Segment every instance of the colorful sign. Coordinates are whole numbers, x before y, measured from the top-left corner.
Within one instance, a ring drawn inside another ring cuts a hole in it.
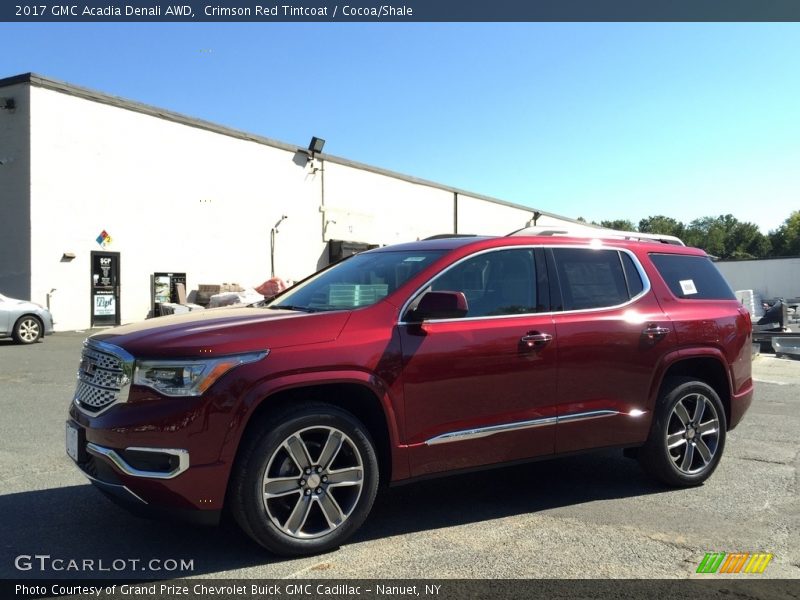
[[[96,239],[97,243],[104,248],[112,243],[112,237],[108,234],[106,230],[103,230],[100,234]]]
[[[706,574],[712,574],[763,573],[774,555],[767,553],[721,553],[707,553],[699,565],[696,572]]]

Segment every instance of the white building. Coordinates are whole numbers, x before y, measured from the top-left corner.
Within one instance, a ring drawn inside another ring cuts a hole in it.
[[[781,257],[780,258],[727,261],[717,261],[716,265],[734,290],[745,290],[752,289],[764,299],[782,298],[786,300],[800,298],[800,257]]]
[[[238,282],[246,287],[261,284],[271,273],[271,229],[285,215],[274,237],[275,274],[298,281],[328,263],[336,240],[379,246],[446,233],[504,234],[528,225],[536,210],[321,153],[302,167],[293,160],[298,147],[27,73],[0,80],[0,293],[50,305],[59,331],[145,319],[151,307],[151,276],[156,272],[187,273],[187,291],[206,283]],[[538,225],[565,225],[574,221],[538,210]]]

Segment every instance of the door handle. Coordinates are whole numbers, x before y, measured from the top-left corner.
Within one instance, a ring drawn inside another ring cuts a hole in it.
[[[659,340],[664,337],[670,333],[670,329],[653,324],[649,324],[643,331],[642,333],[648,340],[653,341]]]
[[[545,333],[531,332],[521,337],[521,342],[529,348],[540,348],[545,346],[553,339],[552,335]]]

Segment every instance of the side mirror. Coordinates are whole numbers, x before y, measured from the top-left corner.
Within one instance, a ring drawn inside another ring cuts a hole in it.
[[[468,312],[468,302],[463,292],[447,291],[429,291],[422,296],[415,310],[411,311],[408,315],[408,321],[419,322],[431,319],[437,319],[460,318],[466,316]]]

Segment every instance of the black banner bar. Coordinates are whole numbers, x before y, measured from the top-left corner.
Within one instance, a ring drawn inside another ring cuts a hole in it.
[[[592,600],[606,598],[621,600],[680,600],[684,599],[725,600],[744,598],[751,600],[796,600],[800,591],[800,580],[782,580],[743,576],[736,578],[710,576],[695,579],[675,580],[572,580],[555,579],[533,580],[463,580],[441,579],[409,580],[252,580],[182,579],[167,581],[61,580],[2,580],[0,595],[3,599],[68,598],[79,600],[262,600],[283,598],[297,600],[465,600],[476,599],[499,600]]]
[[[91,0],[80,2],[65,0],[54,2],[11,0],[0,5],[0,22],[7,22],[530,22],[579,21],[612,22],[648,21],[693,22],[716,21],[800,21],[800,1],[796,0],[395,0],[284,0],[218,1],[176,0],[172,2],[145,0]]]

